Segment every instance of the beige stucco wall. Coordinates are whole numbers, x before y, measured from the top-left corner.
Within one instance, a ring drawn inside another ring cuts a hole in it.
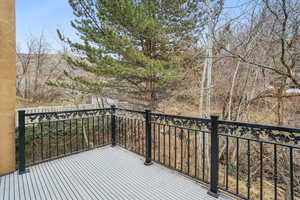
[[[0,174],[9,173],[15,169],[15,125],[14,127],[15,119],[16,91],[16,61],[15,18],[15,0],[0,0]]]

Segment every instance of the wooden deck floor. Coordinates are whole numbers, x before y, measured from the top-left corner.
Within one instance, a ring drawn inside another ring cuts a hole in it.
[[[207,195],[207,190],[199,184],[180,175],[173,171],[156,164],[149,166],[143,166],[144,158],[130,152],[119,147],[105,147],[66,157],[34,166],[29,168],[30,172],[19,176],[17,172],[12,174],[0,177],[0,200],[56,200],[60,199],[69,200],[97,200],[101,199],[106,200],[146,200],[150,199],[173,200],[215,200],[215,198]],[[219,200],[229,199],[227,196],[221,195]]]

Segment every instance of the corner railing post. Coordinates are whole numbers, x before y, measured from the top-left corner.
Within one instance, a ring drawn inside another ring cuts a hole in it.
[[[219,172],[219,155],[218,128],[218,121],[219,117],[216,115],[211,115],[211,147],[210,152],[211,150],[210,159],[211,163],[210,164],[210,169],[211,167],[210,174],[210,187],[208,193],[210,195],[216,198],[218,198],[218,192]]]
[[[152,163],[152,143],[151,126],[151,110],[147,110],[145,111],[146,117],[145,115],[146,124],[145,122],[146,128],[145,126],[146,134],[146,159],[144,164],[147,165],[151,165]]]
[[[18,165],[19,174],[23,174],[26,173],[25,162],[25,112],[24,110],[20,110],[19,112],[18,110],[18,128],[19,132],[18,143],[19,144],[18,149],[18,153],[19,167]]]
[[[111,107],[111,132],[112,136],[111,134],[112,140],[112,146],[116,146],[116,117],[115,115],[116,111],[116,107],[117,106],[113,105]]]

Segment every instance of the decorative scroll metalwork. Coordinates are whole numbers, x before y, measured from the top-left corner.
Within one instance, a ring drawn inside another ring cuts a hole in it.
[[[40,113],[26,114],[27,119],[26,121],[30,123],[37,122],[52,121],[59,120],[63,120],[81,118],[86,118],[94,116],[99,116],[111,114],[111,110],[109,107],[108,109],[104,109],[86,110],[70,111],[58,112]]]
[[[299,130],[284,127],[282,128],[278,127],[268,126],[253,124],[223,121],[221,119],[218,124],[218,132],[222,134],[234,135],[244,137],[248,137],[250,136],[260,140],[263,137],[268,138],[273,141],[279,141],[285,143],[291,143],[298,144],[300,141],[300,137]],[[123,109],[115,109],[114,111],[110,108],[106,108],[104,109],[82,110],[72,111],[37,113],[33,113],[25,114],[26,120],[26,124],[33,123],[62,120],[85,118],[96,116],[109,115],[114,115],[119,117],[123,117],[132,119],[145,120],[146,112]],[[156,113],[151,113],[151,121],[157,123],[176,126],[182,128],[187,128],[210,132],[211,128],[211,120],[207,119],[187,117],[172,115],[168,115]]]
[[[123,117],[132,119],[136,119],[143,120],[145,119],[145,114],[146,116],[145,112],[140,111],[136,111],[123,109],[116,109],[115,115],[118,117]]]
[[[261,137],[266,137],[273,141],[278,141],[286,143],[293,143],[297,144],[300,140],[300,134],[298,135],[296,134],[292,131],[283,131],[273,130],[270,128],[259,128],[249,127],[237,125],[224,125],[220,124],[218,129],[219,133],[222,133],[230,135],[247,136],[252,136],[257,139],[261,139]]]
[[[207,119],[196,118],[192,118],[178,117],[170,115],[166,115],[154,113],[153,114],[152,112],[151,117],[152,122],[163,123],[165,123],[169,125],[174,125],[180,127],[191,128],[195,128],[201,130],[207,130],[207,131],[211,129],[210,127],[211,125],[211,120]]]

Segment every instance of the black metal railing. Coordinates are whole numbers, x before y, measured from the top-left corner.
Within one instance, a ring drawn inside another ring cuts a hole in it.
[[[300,190],[299,180],[300,176],[299,172],[299,160],[294,159],[300,156],[300,147],[298,143],[300,140],[300,129],[283,127],[262,125],[247,123],[224,121],[220,120],[219,123],[218,135],[221,149],[219,153],[222,158],[220,165],[222,168],[223,180],[219,182],[219,188],[244,199],[298,199]],[[234,169],[230,173],[230,168]],[[293,180],[297,178],[297,183]]]
[[[117,109],[116,115],[117,139],[118,144],[122,147],[143,156],[147,155],[146,154],[146,123],[145,116],[146,116],[145,112],[128,110],[122,109]]]
[[[110,144],[120,146],[145,157],[145,165],[150,165],[155,162],[177,171],[209,186],[208,194],[217,197],[219,189],[241,199],[296,199],[300,197],[300,146],[296,143],[300,142],[300,129],[219,120],[217,115],[207,119],[153,113],[149,110],[143,111],[137,111],[117,108],[113,106],[111,108],[103,109],[62,112],[27,114],[19,110],[19,173],[24,173],[27,166],[79,152]]]
[[[115,108],[113,107],[109,109],[86,110],[58,112],[36,113],[27,114],[23,111],[19,111],[19,145],[18,149],[19,153],[18,157],[19,161],[19,169],[20,173],[26,172],[25,167],[43,162],[49,160],[99,147],[104,145],[111,144],[113,139],[115,139],[115,130],[113,133],[114,119],[111,114]]]

